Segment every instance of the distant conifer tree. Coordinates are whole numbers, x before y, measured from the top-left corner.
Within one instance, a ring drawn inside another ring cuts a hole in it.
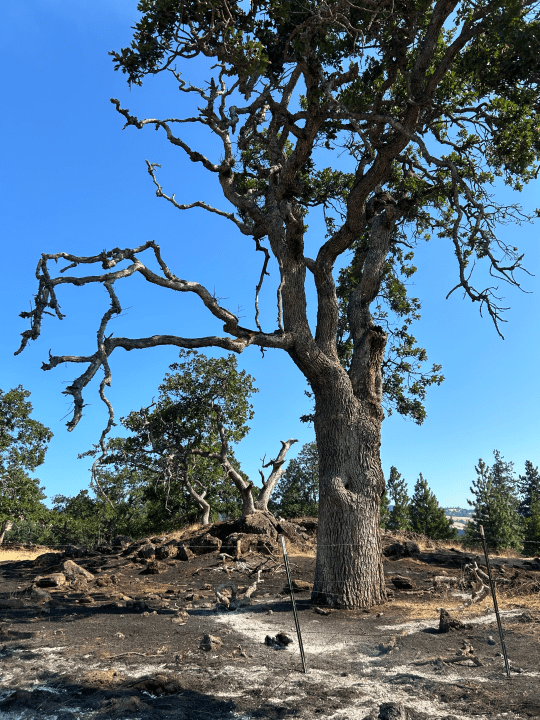
[[[474,497],[473,501],[468,501],[473,508],[473,517],[466,530],[465,539],[476,543],[480,541],[479,524],[483,525],[488,547],[521,549],[523,528],[518,511],[519,502],[516,493],[516,482],[513,470],[513,463],[504,461],[499,451],[494,450],[495,461],[491,470],[481,458],[476,468],[477,478],[470,489]]]
[[[388,524],[390,519],[389,499],[386,487],[381,499],[380,508],[380,524],[381,528],[386,529],[388,528]]]
[[[517,484],[518,491],[520,498],[520,502],[518,510],[519,514],[522,518],[527,518],[531,517],[531,502],[534,494],[540,495],[540,473],[538,467],[534,467],[531,461],[527,460],[525,463],[525,475],[520,475]]]
[[[409,506],[409,513],[412,529],[416,532],[421,533],[433,539],[457,539],[457,530],[453,526],[453,520],[446,518],[443,508],[441,508],[434,493],[429,488],[427,482],[420,473],[419,478],[415,484],[414,493]]]
[[[403,479],[395,466],[391,466],[390,473],[387,485],[387,492],[393,504],[387,524],[387,529],[394,530],[408,530],[411,528],[409,514],[409,499],[405,479]]]
[[[524,545],[524,554],[531,556],[536,556],[540,555],[540,492],[533,492],[530,501],[530,514],[525,520]]]

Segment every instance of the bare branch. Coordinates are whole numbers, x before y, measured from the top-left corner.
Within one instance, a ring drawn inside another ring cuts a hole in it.
[[[157,163],[150,163],[147,159],[146,161],[148,172],[157,188],[155,196],[164,198],[172,204],[178,209],[185,210],[199,207],[213,213],[217,214],[230,220],[237,226],[244,235],[254,235],[254,230],[238,219],[233,213],[229,213],[215,208],[201,201],[197,201],[189,204],[179,204],[175,198],[175,194],[169,196],[162,192],[162,188],[157,181],[154,171],[155,167],[162,167]]]

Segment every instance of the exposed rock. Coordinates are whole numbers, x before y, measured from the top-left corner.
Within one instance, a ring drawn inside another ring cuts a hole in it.
[[[64,555],[69,558],[76,557],[76,558],[85,557],[87,554],[86,550],[73,545],[67,545],[64,549]]]
[[[404,590],[413,590],[417,587],[415,582],[409,578],[401,575],[396,575],[391,578],[391,581],[397,589]]]
[[[144,545],[138,550],[137,555],[140,558],[145,559],[149,559],[154,558],[156,549],[155,544],[149,543]]]
[[[281,519],[277,527],[278,531],[291,541],[295,542],[300,539],[300,531],[298,527],[294,524]]]
[[[280,632],[274,637],[267,635],[265,638],[265,643],[267,646],[274,647],[278,649],[282,649],[293,643],[293,639],[284,633]]]
[[[249,534],[236,532],[228,535],[222,545],[222,550],[226,553],[236,558],[240,554],[246,554],[251,550],[253,546],[257,547],[258,539]]]
[[[202,639],[199,648],[205,651],[216,650],[220,649],[222,645],[222,641],[220,637],[205,634]]]
[[[154,575],[159,574],[166,569],[162,564],[155,560],[150,560],[145,568],[141,571],[140,575]]]
[[[66,560],[63,564],[63,573],[67,580],[74,580],[80,577],[84,577],[88,580],[93,580],[94,576],[90,572],[78,565],[72,560]]]
[[[58,587],[66,583],[66,576],[62,573],[52,573],[52,574],[41,576],[37,576],[34,581],[35,585],[39,587]]]
[[[292,583],[293,590],[299,592],[311,592],[313,589],[313,583],[306,581],[295,579]],[[289,590],[288,586],[284,589],[288,592]]]
[[[420,549],[417,543],[412,541],[405,541],[400,543],[398,542],[390,544],[383,549],[383,554],[387,557],[391,558],[410,557],[420,553]]]
[[[290,522],[301,527],[306,532],[309,534],[316,534],[318,529],[318,518],[307,517],[292,519],[288,522]]]
[[[194,557],[194,553],[187,547],[183,544],[178,546],[177,551],[177,558],[182,561],[190,561]]]
[[[44,553],[36,557],[32,562],[32,567],[44,567],[52,565],[58,562],[60,555],[57,553],[50,552],[48,553]]]
[[[103,575],[96,580],[95,584],[99,587],[104,587],[118,584],[118,576],[114,575]]]
[[[95,546],[95,550],[99,553],[105,555],[109,555],[113,553],[113,549],[112,545],[105,543]]]
[[[157,548],[156,547],[155,556],[157,560],[165,560],[176,556],[177,552],[177,546],[168,544],[170,545],[164,545]]]
[[[472,629],[472,625],[468,623],[464,623],[458,619],[452,618],[448,612],[444,608],[440,608],[440,618],[439,631],[442,633],[446,633],[452,630]]]
[[[378,716],[379,720],[408,720],[409,716],[405,707],[400,703],[390,702],[381,704],[379,708],[379,714]]]
[[[120,546],[124,547],[129,545],[132,541],[132,538],[128,536],[124,535],[119,535],[114,538],[112,542],[113,546]]]
[[[221,548],[222,542],[220,539],[209,534],[195,537],[189,543],[189,548],[193,554],[198,556],[214,552],[218,552]]]

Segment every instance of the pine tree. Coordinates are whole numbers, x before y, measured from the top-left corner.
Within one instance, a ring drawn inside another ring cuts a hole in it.
[[[524,554],[531,556],[540,555],[540,492],[532,492],[530,500],[530,515],[525,519],[524,548]]]
[[[416,532],[421,533],[432,539],[439,539],[444,540],[457,538],[457,531],[453,526],[453,520],[446,518],[444,511],[440,506],[434,494],[429,488],[427,482],[420,473],[419,478],[415,484],[414,493],[409,506],[409,514],[411,521],[412,529]]]
[[[474,507],[473,518],[466,530],[465,539],[476,543],[480,541],[479,524],[483,525],[487,546],[503,549],[512,548],[519,550],[522,546],[522,527],[518,511],[519,502],[516,495],[516,483],[513,471],[513,464],[504,461],[499,451],[494,451],[495,462],[490,469],[481,458],[476,468],[477,479],[470,488],[475,498],[468,503]]]
[[[518,510],[519,514],[522,518],[529,518],[531,515],[531,503],[533,494],[540,494],[540,473],[538,467],[534,467],[531,461],[527,460],[525,463],[525,476],[520,475],[518,481],[517,485],[520,498],[520,502]]]
[[[390,516],[389,499],[386,487],[381,497],[380,508],[380,524],[381,528],[386,529],[388,528],[388,524],[390,520]]]
[[[387,487],[387,491],[390,498],[393,503],[393,507],[391,511],[387,525],[387,529],[394,530],[408,530],[411,528],[409,514],[409,499],[405,479],[403,479],[395,466],[391,466]]]

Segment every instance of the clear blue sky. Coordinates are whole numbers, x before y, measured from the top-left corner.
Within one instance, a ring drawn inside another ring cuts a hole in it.
[[[233,312],[241,307],[245,325],[253,325],[253,293],[261,266],[250,239],[242,236],[230,222],[199,210],[180,212],[156,196],[144,160],[163,164],[159,178],[167,194],[174,192],[181,203],[201,199],[228,210],[215,181],[150,128],[122,130],[123,121],[109,101],[112,96],[140,117],[182,116],[182,100],[168,78],[150,78],[142,89],[129,90],[123,75],[114,72],[108,51],[129,44],[137,3],[112,0],[28,0],[24,3],[3,3],[0,13],[4,109],[2,116],[2,249],[0,386],[4,391],[19,384],[30,390],[35,416],[55,433],[44,464],[37,471],[49,498],[58,493],[72,495],[89,484],[89,463],[76,457],[96,443],[108,415],[96,392],[100,378],[85,390],[85,416],[72,434],[65,429],[71,402],[60,391],[81,372],[81,366],[63,366],[45,373],[39,368],[49,355],[94,353],[96,328],[109,302],[102,287],[60,287],[57,296],[66,318],[61,322],[46,315],[41,337],[17,357],[12,356],[28,323],[17,315],[28,307],[38,287],[34,272],[40,253],[64,251],[87,256],[116,246],[131,247],[155,238],[175,275],[200,282],[220,296]],[[540,393],[539,373],[540,257],[537,226],[501,227],[499,235],[525,253],[525,265],[535,276],[520,275],[526,294],[500,283],[499,290],[509,307],[501,341],[489,319],[456,291],[447,302],[445,295],[457,282],[457,265],[448,242],[436,239],[417,248],[414,292],[423,302],[422,319],[412,331],[432,362],[442,363],[446,382],[428,391],[426,420],[421,427],[394,414],[383,422],[382,462],[386,477],[394,464],[412,487],[421,471],[443,506],[465,505],[479,457],[491,464],[495,447],[522,473],[527,459],[539,465]],[[252,430],[236,452],[246,472],[256,480],[261,457],[277,454],[280,439],[299,438],[291,457],[314,436],[312,428],[299,422],[299,416],[310,409],[303,378],[283,352],[269,351],[263,359],[255,347],[238,356],[239,365],[255,376],[258,386]],[[116,288],[126,313],[108,326],[114,333],[133,337],[159,333],[193,336],[220,333],[221,328],[194,297],[172,295],[137,278],[118,283]],[[117,350],[112,357],[113,384],[108,393],[118,418],[149,403],[169,366],[178,356],[174,347],[131,352]],[[538,181],[515,198],[506,188],[494,188],[502,202],[520,201],[529,211],[540,204]],[[263,297],[263,329],[275,328],[275,267]],[[188,127],[184,136],[211,154],[216,146]],[[314,245],[322,234],[319,217],[309,222]],[[194,83],[202,76],[196,66]]]

